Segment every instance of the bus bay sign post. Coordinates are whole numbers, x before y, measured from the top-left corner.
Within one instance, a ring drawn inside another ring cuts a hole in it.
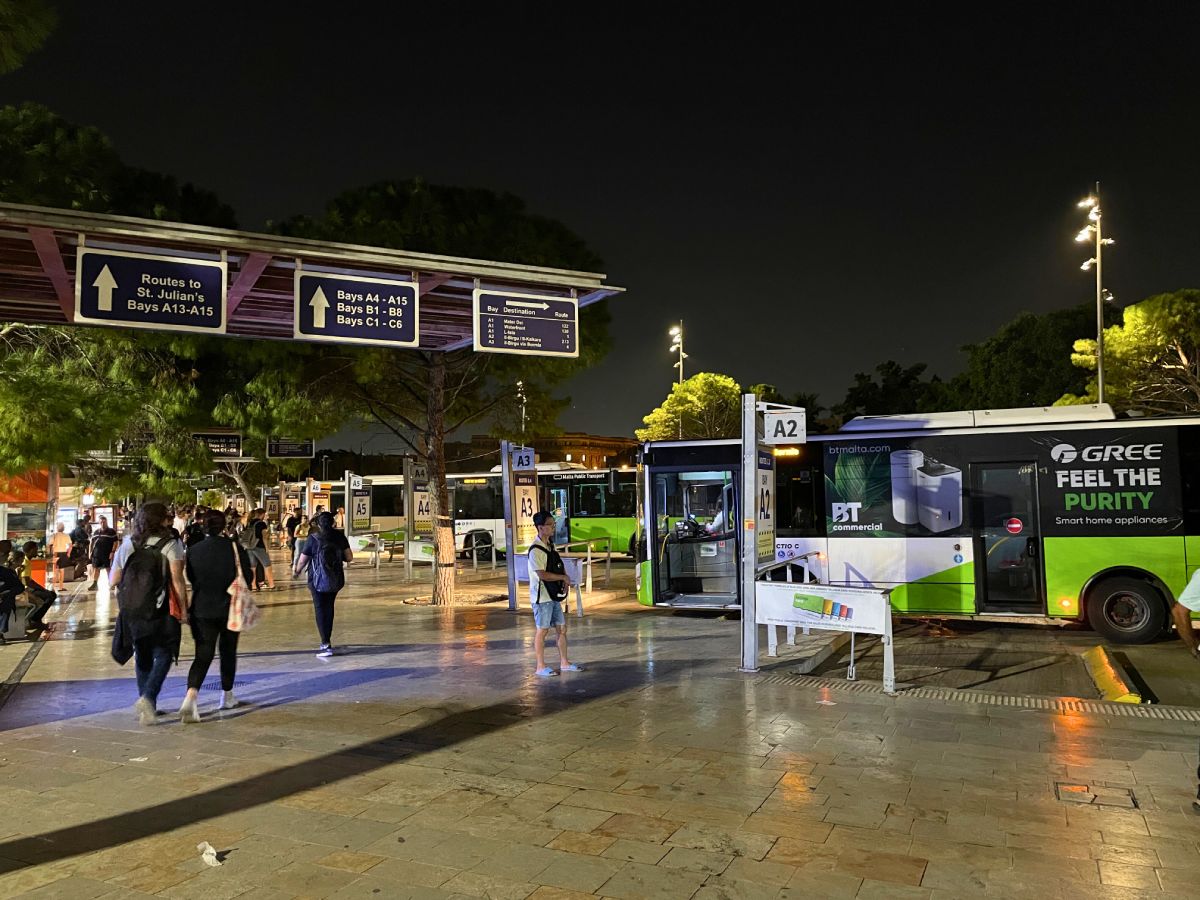
[[[753,393],[742,397],[742,555],[740,571],[742,604],[742,637],[741,672],[758,671],[758,626],[844,631],[851,634],[851,663],[846,677],[854,680],[853,645],[855,632],[880,635],[884,648],[884,691],[891,694],[895,688],[890,589],[833,586],[806,582],[775,582],[758,579],[779,566],[775,561],[774,445],[803,443],[806,439],[805,410],[773,404],[758,404]]]
[[[533,522],[533,517],[537,510],[536,454],[534,448],[515,445],[507,441],[501,441],[503,507],[504,511],[509,610],[517,611],[517,567],[515,558],[518,552],[527,552],[528,548],[536,538],[536,527]]]

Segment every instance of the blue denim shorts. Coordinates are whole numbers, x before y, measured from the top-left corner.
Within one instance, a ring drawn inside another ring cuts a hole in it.
[[[534,620],[537,628],[546,628],[557,627],[565,625],[565,616],[561,604],[557,602],[539,602],[533,604]]]

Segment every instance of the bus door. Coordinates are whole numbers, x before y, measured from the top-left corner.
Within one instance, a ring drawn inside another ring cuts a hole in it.
[[[658,471],[653,474],[650,520],[655,523],[654,546],[646,549],[654,554],[654,602],[661,605],[706,608],[723,608],[739,604],[737,512],[735,472],[731,470],[687,471]]]
[[[1036,462],[1030,461],[972,464],[972,526],[974,534],[977,599],[977,612],[1004,612],[1044,614],[1046,609],[1042,550],[1037,501]]]
[[[562,487],[554,487],[550,489],[550,510],[553,514],[555,519],[555,529],[552,540],[554,544],[561,547],[570,541],[570,518],[568,502],[568,489],[566,485]]]

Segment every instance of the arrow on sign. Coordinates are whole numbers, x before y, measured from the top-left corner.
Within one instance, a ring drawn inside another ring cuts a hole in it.
[[[549,304],[542,302],[532,302],[509,300],[506,305],[517,307],[535,308],[545,310],[549,309]]]
[[[112,293],[117,284],[107,264],[100,272],[93,284],[98,290],[98,310],[112,312]]]
[[[325,295],[321,286],[318,286],[309,303],[313,311],[313,322],[314,328],[323,329],[326,327],[326,311],[330,305]]]

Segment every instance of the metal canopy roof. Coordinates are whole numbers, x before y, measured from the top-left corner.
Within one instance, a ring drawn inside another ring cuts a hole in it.
[[[299,262],[305,271],[411,278],[420,283],[420,348],[450,351],[473,345],[473,292],[477,284],[485,289],[527,291],[546,295],[576,296],[581,307],[624,290],[604,283],[604,274],[435,255],[359,245],[335,243],[120,216],[0,203],[0,320],[65,325],[74,321],[76,252],[82,241],[86,247],[212,260],[226,259],[228,271],[226,336],[293,340],[294,273]]]

